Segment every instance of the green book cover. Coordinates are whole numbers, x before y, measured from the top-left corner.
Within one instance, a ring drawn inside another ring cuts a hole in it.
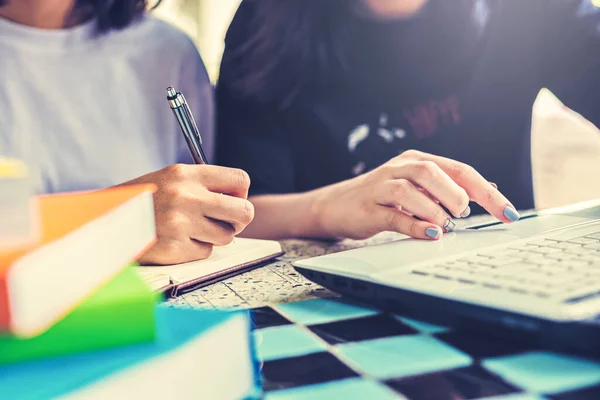
[[[155,339],[155,305],[159,299],[157,294],[148,287],[138,275],[134,266],[130,266],[85,301],[71,313],[47,331],[36,337],[24,339],[0,335],[0,365],[10,363],[104,349],[151,341]]]

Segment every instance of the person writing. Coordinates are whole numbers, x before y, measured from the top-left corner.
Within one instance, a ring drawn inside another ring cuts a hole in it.
[[[149,14],[146,2],[142,0],[0,0],[0,155],[20,158],[27,163],[38,193],[49,193],[99,189],[123,184],[152,183],[156,185],[155,206],[158,241],[139,261],[146,264],[173,264],[209,257],[214,245],[226,245],[253,219],[253,206],[247,199],[250,182],[247,174],[242,170],[208,165],[193,165],[189,150],[167,102],[165,88],[173,84],[185,93],[203,136],[207,158],[214,157],[214,107],[213,90],[202,61],[192,41],[179,30]]]
[[[517,210],[534,208],[531,170],[530,131],[532,105],[541,88],[547,87],[569,106],[596,124],[600,121],[600,11],[591,0],[535,0],[524,2],[497,0],[343,0],[321,1],[299,0],[244,0],[229,29],[217,89],[217,163],[246,170],[254,181],[249,195],[257,214],[243,235],[266,238],[303,237],[364,239],[383,231],[396,231],[416,238],[435,240],[451,229],[455,219],[486,211],[507,224],[520,219]]]

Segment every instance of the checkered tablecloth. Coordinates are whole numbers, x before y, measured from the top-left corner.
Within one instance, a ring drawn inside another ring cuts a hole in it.
[[[455,331],[357,305],[327,299],[316,299],[254,309],[252,313],[255,326],[254,335],[258,355],[262,362],[262,374],[266,400],[342,399],[347,400],[409,399],[413,400],[501,399],[509,400],[550,399],[600,399],[600,362],[525,347],[519,344]]]

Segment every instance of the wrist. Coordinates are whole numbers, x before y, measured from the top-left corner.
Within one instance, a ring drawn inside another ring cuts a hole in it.
[[[327,210],[328,206],[328,191],[329,187],[324,187],[307,193],[307,204],[308,206],[306,210],[308,218],[306,222],[310,221],[307,227],[311,237],[331,238],[327,228],[328,224],[326,220],[328,214]]]
[[[285,194],[253,196],[250,199],[254,205],[256,216],[254,220],[244,231],[244,236],[278,240],[294,238],[325,238],[320,207],[322,202],[319,190],[296,194]]]
[[[340,187],[348,183],[346,182],[341,182],[317,189],[310,193],[310,200],[308,214],[311,216],[313,237],[318,237],[324,239],[328,239],[339,240],[343,238],[339,231],[339,226],[336,225],[335,218],[336,213],[334,208],[338,205],[336,199],[339,198]]]

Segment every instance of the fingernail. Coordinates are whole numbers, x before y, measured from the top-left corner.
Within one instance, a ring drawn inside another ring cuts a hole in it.
[[[448,219],[445,223],[443,227],[444,231],[446,232],[450,232],[454,231],[456,225],[455,224],[452,220]]]
[[[509,221],[514,222],[518,221],[520,218],[520,214],[513,208],[509,206],[506,206],[504,210],[504,215]]]
[[[498,188],[497,184],[496,184],[492,182],[489,183],[496,189],[498,189]]]
[[[471,210],[469,206],[467,206],[467,207],[460,215],[461,218],[466,218],[470,216],[471,212]]]
[[[426,235],[431,238],[433,239],[437,239],[439,237],[440,233],[439,229],[435,228],[427,228],[426,231]]]

